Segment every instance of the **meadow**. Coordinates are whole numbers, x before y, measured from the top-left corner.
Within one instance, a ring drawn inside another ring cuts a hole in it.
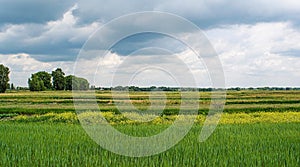
[[[81,116],[76,114],[74,109],[72,92],[60,91],[31,92],[23,91],[0,94],[0,166],[300,166],[300,91],[267,91],[247,90],[245,91],[228,91],[223,115],[215,132],[204,142],[198,142],[198,138],[210,104],[210,92],[200,92],[198,116],[193,127],[186,137],[171,149],[163,153],[147,157],[137,158],[127,157],[115,154],[100,147],[88,136],[80,125],[77,117]],[[119,113],[109,91],[99,91],[96,95],[97,102],[107,120],[117,129],[124,133],[137,136],[147,136],[159,133],[172,124],[176,117],[180,103],[180,97],[178,92],[167,92],[167,103],[162,115],[151,122],[139,124],[131,121]],[[132,103],[143,112],[150,104],[147,92],[131,92],[130,101],[118,98],[122,104]]]

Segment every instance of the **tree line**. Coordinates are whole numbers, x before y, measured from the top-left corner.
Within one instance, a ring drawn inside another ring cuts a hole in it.
[[[65,76],[65,73],[59,67],[57,69],[51,72],[51,74],[45,71],[40,71],[36,73],[32,74],[28,81],[29,90],[33,91],[56,90],[89,90],[89,84],[87,80],[83,78],[78,77],[71,75]],[[91,89],[100,90],[106,90],[129,91],[214,91],[223,90],[225,89],[213,88],[191,88],[169,87],[165,87],[163,86],[159,87],[153,86],[147,87],[127,86],[105,87],[99,87],[91,86]],[[8,89],[15,89],[14,83],[9,84],[9,75],[10,71],[8,67],[7,67],[0,63],[0,93],[4,93]],[[226,90],[236,91],[247,90],[300,90],[300,88],[294,87],[265,87],[251,88],[253,87],[245,88],[236,87],[232,88],[227,88]],[[18,90],[28,90],[28,88],[21,87],[17,87]]]
[[[82,78],[72,75],[65,76],[65,74],[62,70],[61,68],[58,68],[50,73],[49,73],[45,71],[40,71],[31,75],[31,76],[28,80],[28,87],[30,91],[35,91],[54,90],[88,90],[89,88],[89,82],[84,78]],[[14,83],[9,84],[9,75],[10,71],[8,67],[7,67],[2,64],[0,64],[0,93],[4,93],[7,89],[11,89],[12,91],[16,87],[12,84]],[[19,86],[20,90],[25,89],[20,87]]]
[[[210,88],[212,87],[206,88],[201,88],[181,87],[172,87],[158,86],[160,87],[153,86],[147,87],[127,86],[117,86],[113,87],[93,87],[93,89],[98,90],[103,90],[112,91],[110,90],[119,91],[194,91],[207,92],[225,90],[234,91],[253,90],[273,91],[276,90],[300,90],[300,87],[255,87],[257,88],[250,87],[246,88],[238,87],[233,87],[224,89],[222,88]]]
[[[86,79],[78,77],[71,75],[65,76],[65,74],[60,67],[55,70],[54,69],[51,74],[45,71],[41,71],[33,74],[32,73],[31,78],[28,79],[29,90],[32,91],[56,90],[88,90],[89,88],[89,83]]]

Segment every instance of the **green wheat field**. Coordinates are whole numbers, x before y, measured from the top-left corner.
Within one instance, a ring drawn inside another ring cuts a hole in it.
[[[198,115],[191,130],[183,140],[167,151],[156,155],[138,158],[128,157],[115,154],[100,147],[88,136],[80,125],[78,118],[83,118],[90,113],[76,114],[73,103],[72,92],[64,91],[46,91],[42,92],[12,91],[0,95],[0,166],[300,166],[300,91],[293,90],[285,91],[241,90],[243,91],[227,91],[226,102],[223,115],[214,133],[204,142],[198,142],[199,135],[210,106],[210,92],[195,92],[200,94]],[[103,115],[111,125],[123,133],[135,136],[149,136],[159,133],[171,125],[176,118],[180,107],[180,92],[166,92],[166,106],[160,116],[149,122],[141,123],[129,119],[119,112],[110,91],[96,91],[96,99]],[[125,104],[131,103],[142,111],[150,107],[149,92],[130,92],[130,101],[118,97],[119,103]]]

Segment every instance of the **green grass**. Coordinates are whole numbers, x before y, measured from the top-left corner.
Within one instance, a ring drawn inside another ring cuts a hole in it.
[[[118,155],[103,149],[91,140],[85,133],[81,126],[74,124],[24,123],[18,123],[0,122],[0,150],[0,166],[299,166],[300,162],[300,123],[268,124],[219,125],[211,137],[206,141],[202,143],[197,142],[201,127],[199,126],[194,126],[188,135],[180,142],[175,146],[169,150],[160,154],[148,157],[134,158]],[[132,125],[121,125],[116,128],[125,133],[138,136],[142,135],[146,136],[158,132],[162,129],[166,128],[166,125],[143,125],[132,127]]]

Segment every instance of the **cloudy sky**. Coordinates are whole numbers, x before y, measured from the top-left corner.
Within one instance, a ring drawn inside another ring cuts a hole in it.
[[[62,68],[66,74],[72,74],[75,62],[82,47],[88,38],[97,30],[112,20],[126,14],[145,11],[157,11],[171,13],[185,18],[202,29],[218,55],[224,71],[226,87],[294,86],[300,86],[300,0],[254,0],[249,2],[237,0],[189,0],[185,1],[173,0],[160,1],[156,0],[150,1],[137,0],[131,1],[87,0],[83,1],[33,0],[20,1],[16,0],[0,0],[0,63],[9,67],[11,71],[10,78],[15,85],[22,86],[27,86],[27,80],[31,74],[41,70],[50,72],[57,67]],[[176,85],[176,81],[168,71],[183,70],[176,58],[178,58],[186,63],[196,79],[198,86],[210,86],[203,63],[192,60],[193,56],[186,47],[179,42],[165,35],[152,33],[134,35],[122,40],[107,50],[108,54],[100,58],[89,58],[79,63],[83,70],[90,74],[97,70],[96,79],[91,76],[86,76],[92,84],[94,79],[97,86],[109,86],[113,69],[118,67],[117,71],[130,74],[131,78],[131,83],[139,86],[154,85],[164,85],[171,86]],[[149,19],[152,25],[165,25],[158,19]],[[185,31],[185,27],[171,27],[170,32],[174,29],[180,33]],[[119,34],[127,29],[134,28],[134,23],[132,27],[122,27],[118,29]],[[145,67],[143,62],[150,64],[149,68]],[[104,35],[102,41],[108,40]],[[132,73],[139,77],[132,77]]]

